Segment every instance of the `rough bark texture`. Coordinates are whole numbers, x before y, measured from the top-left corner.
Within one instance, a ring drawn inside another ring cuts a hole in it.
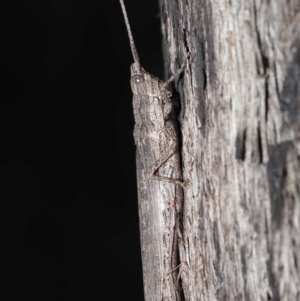
[[[174,84],[181,102],[180,122],[182,138],[182,159],[184,178],[191,182],[191,187],[185,190],[183,225],[183,236],[180,244],[181,274],[184,294],[187,300],[288,300],[300,300],[300,140],[300,111],[300,1],[246,1],[194,0],[178,1],[160,0],[164,44],[167,72],[171,73],[179,67],[188,51],[192,55],[184,75]]]

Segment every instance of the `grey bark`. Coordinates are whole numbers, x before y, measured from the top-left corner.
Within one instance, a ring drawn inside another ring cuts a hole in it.
[[[180,1],[160,0],[166,69],[169,74],[178,69],[188,51],[192,56],[182,77],[173,85],[174,91],[178,91],[181,107],[179,119],[182,138],[182,154],[183,178],[190,181],[191,187],[185,189],[184,208],[182,224],[183,232],[180,244],[181,277],[185,300],[288,300],[300,300],[300,135],[300,120],[299,116],[300,100],[300,1],[248,1],[192,0]]]

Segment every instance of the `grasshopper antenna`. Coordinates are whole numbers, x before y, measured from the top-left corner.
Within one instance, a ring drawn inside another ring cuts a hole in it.
[[[129,39],[131,49],[133,57],[135,63],[139,64],[139,58],[135,45],[132,34],[126,10],[123,0],[120,0],[120,2],[126,25]]]

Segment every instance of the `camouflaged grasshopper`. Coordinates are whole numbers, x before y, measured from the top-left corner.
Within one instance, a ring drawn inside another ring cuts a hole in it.
[[[167,86],[182,72],[186,64],[186,60],[180,69],[165,82],[146,72],[141,66],[132,35],[124,3],[120,1],[125,20],[134,61],[131,67],[131,87],[133,94],[133,106],[135,122],[134,137],[136,148],[136,157],[140,229],[145,301],[181,301],[178,285],[178,235],[183,196],[182,187],[186,184],[181,180],[182,176],[180,157],[178,145],[178,137],[174,107],[170,98],[171,94]]]

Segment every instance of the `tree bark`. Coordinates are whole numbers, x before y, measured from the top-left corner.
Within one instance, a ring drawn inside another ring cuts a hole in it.
[[[300,300],[300,135],[300,84],[300,1],[246,1],[194,0],[178,1],[160,0],[166,67],[168,75],[178,69],[186,54],[190,52],[190,60],[184,73],[173,85],[181,104],[179,119],[182,137],[182,162],[184,179],[190,181],[191,186],[185,190],[182,238],[180,242],[180,253],[182,286],[186,300],[247,300]]]

